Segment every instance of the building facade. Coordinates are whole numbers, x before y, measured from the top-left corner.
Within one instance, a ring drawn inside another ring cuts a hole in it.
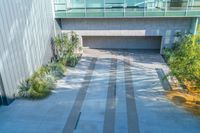
[[[176,39],[175,35],[177,32],[186,33],[198,34],[197,29],[198,29],[200,13],[200,0],[39,0],[1,0],[0,3],[0,104],[4,104],[6,105],[12,102],[17,92],[17,87],[22,80],[28,77],[39,67],[49,61],[52,55],[51,50],[51,40],[54,35],[63,32],[69,33],[67,32],[75,31],[79,36],[83,46],[94,48],[128,49],[159,49],[161,54],[164,47],[171,47]]]
[[[200,10],[200,0],[97,0],[70,0],[66,2],[65,0],[56,0],[54,8],[55,8],[55,15],[56,19],[60,22],[60,26],[63,32],[69,32],[73,30],[79,34],[82,38],[83,45],[92,48],[109,48],[114,49],[118,48],[127,49],[159,49],[161,54],[164,47],[171,47],[176,39],[175,35],[177,32],[184,33],[189,33],[196,34],[199,22]]]

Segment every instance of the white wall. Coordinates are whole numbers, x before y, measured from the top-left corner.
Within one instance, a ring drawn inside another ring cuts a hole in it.
[[[17,87],[20,81],[28,77],[35,70],[40,66],[45,63],[49,61],[51,57],[51,38],[54,33],[54,25],[51,0],[0,0],[0,73],[2,77],[4,88],[8,99],[12,99],[14,94],[17,92]]]

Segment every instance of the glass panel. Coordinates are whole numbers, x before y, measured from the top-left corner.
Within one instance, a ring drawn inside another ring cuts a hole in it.
[[[185,16],[185,11],[168,11],[166,14],[166,16]]]
[[[68,0],[71,2],[68,3],[68,7],[71,8],[85,8],[85,0]]]
[[[66,10],[66,5],[64,4],[65,5],[58,4],[60,5],[55,5],[55,10],[57,11],[61,11]]]
[[[200,10],[200,0],[190,0],[189,5],[189,9],[192,10]]]
[[[66,0],[55,0],[55,3],[60,3],[58,4],[65,3],[66,3]]]
[[[56,12],[55,15],[57,18],[64,18],[66,15],[67,17],[67,15],[66,11],[58,11],[60,12]]]
[[[167,3],[168,5],[167,6],[168,10],[186,10],[187,8],[188,0],[168,0]]]
[[[104,6],[104,1],[102,0],[85,0],[86,4],[86,7],[89,8],[103,8]]]
[[[135,11],[133,12],[125,12],[125,16],[127,17],[131,17],[144,16],[144,12]]]
[[[105,12],[105,16],[114,17],[120,17],[124,16],[124,10],[119,8],[120,9],[115,8],[117,9],[113,8],[110,8],[112,9],[106,9]]]
[[[200,15],[200,11],[188,11],[187,14],[187,16],[199,16]]]
[[[104,17],[104,10],[102,9],[90,9],[88,10],[87,8],[87,17],[95,17],[93,18],[98,17]]]
[[[125,16],[123,17],[129,16],[127,17],[136,16],[187,16],[200,16],[200,0],[55,0],[55,7],[56,15],[60,16],[73,17],[78,17],[102,17],[106,16],[113,17],[118,17]]]
[[[164,14],[165,9],[166,5],[166,1],[164,0],[146,0],[145,3],[144,8],[146,9],[147,13],[147,15],[154,16],[155,13],[155,16],[161,16],[159,15],[163,16]]]

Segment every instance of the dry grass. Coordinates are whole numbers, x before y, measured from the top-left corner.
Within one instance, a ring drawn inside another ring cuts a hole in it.
[[[175,105],[180,106],[196,115],[200,116],[200,95],[196,93],[185,91],[187,90],[174,90],[166,92],[166,97],[175,104]]]

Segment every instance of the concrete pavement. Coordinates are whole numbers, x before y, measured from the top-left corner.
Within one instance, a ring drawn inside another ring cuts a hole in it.
[[[135,50],[130,51],[124,50],[115,51],[109,50],[99,50],[85,49],[83,57],[76,68],[70,68],[67,75],[57,83],[57,87],[49,97],[45,99],[36,101],[16,99],[10,106],[0,106],[0,133],[60,133],[64,132],[85,133],[134,133],[180,133],[198,133],[200,130],[200,118],[197,117],[181,108],[176,106],[166,99],[164,94],[165,92],[158,74],[156,70],[161,69],[166,74],[169,70],[158,51],[143,51]]]

